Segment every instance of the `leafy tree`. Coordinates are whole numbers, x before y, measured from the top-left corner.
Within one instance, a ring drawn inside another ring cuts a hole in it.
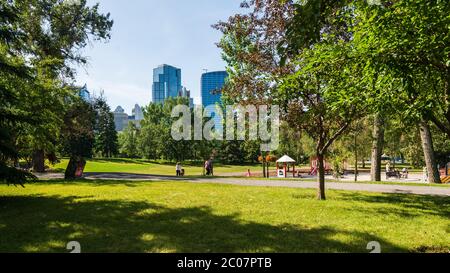
[[[109,15],[103,15],[98,12],[98,6],[88,7],[85,0],[72,2],[59,0],[22,0],[14,1],[0,0],[0,11],[2,19],[0,23],[0,62],[2,107],[1,112],[6,114],[0,116],[2,140],[1,149],[2,158],[1,163],[7,169],[11,165],[8,161],[18,161],[18,156],[25,156],[34,155],[35,171],[42,171],[44,167],[44,154],[51,155],[50,159],[54,159],[55,146],[59,136],[65,109],[64,105],[68,94],[67,82],[73,78],[73,65],[85,64],[86,60],[82,55],[82,50],[91,39],[100,40],[109,38],[109,31],[112,25]],[[11,169],[10,173],[14,173],[16,169]]]
[[[225,140],[221,142],[220,149],[219,158],[222,162],[234,164],[241,164],[243,163],[245,158],[244,156],[244,152],[241,146],[243,142],[242,141],[234,140]]]
[[[318,196],[320,200],[325,200],[325,170],[324,159],[330,147],[351,125],[355,121],[363,116],[365,103],[361,92],[363,87],[359,85],[357,78],[360,68],[350,63],[351,53],[345,44],[340,42],[324,42],[316,44],[314,50],[305,50],[298,56],[298,64],[299,70],[292,75],[286,76],[280,89],[279,100],[286,112],[287,118],[291,124],[302,130],[317,142],[315,153],[318,159],[318,178],[320,186]]]
[[[34,148],[33,155],[34,170],[40,172],[44,171],[44,158],[46,154],[50,154],[54,152],[59,133],[58,130],[61,126],[64,107],[62,101],[68,94],[64,92],[67,81],[72,81],[74,74],[74,65],[86,64],[86,59],[82,54],[82,50],[87,44],[89,40],[102,40],[109,39],[109,31],[112,26],[112,22],[109,18],[109,14],[103,15],[98,12],[98,4],[92,7],[87,6],[86,0],[78,1],[48,0],[20,0],[15,2],[20,20],[20,27],[26,36],[25,42],[30,44],[27,56],[33,66],[37,67],[38,80],[42,81],[41,88],[27,91],[28,96],[23,97],[27,98],[32,94],[33,98],[30,108],[34,108],[35,118],[42,120],[34,126],[28,127],[29,131],[24,133],[29,141],[28,145]]]
[[[118,138],[119,144],[119,152],[120,154],[130,158],[135,158],[139,157],[138,146],[138,140],[140,137],[140,131],[137,127],[134,122],[129,122],[128,126],[127,126],[123,132],[119,134]]]
[[[314,152],[311,151],[315,149],[312,146],[312,150],[309,143],[306,135],[301,132],[298,128],[293,128],[288,122],[282,122],[280,129],[280,144],[278,149],[276,152],[279,157],[285,155],[289,155],[299,163],[304,163],[305,159],[308,159],[312,156],[314,156]]]
[[[243,155],[243,160],[245,160],[245,162],[256,163],[258,162],[259,155],[261,154],[260,149],[261,145],[261,141],[248,140],[246,140],[241,143],[241,147]]]
[[[436,158],[437,163],[442,167],[446,166],[450,161],[450,140],[447,136],[446,134],[442,133],[439,129],[434,126],[431,126],[431,131],[433,135],[434,146],[435,150]]]
[[[110,109],[105,98],[103,94],[99,97],[94,99],[93,104],[94,109],[96,113],[95,138],[95,152],[100,155],[104,157],[111,157],[118,154],[118,139],[117,132],[115,128],[114,118],[113,114]]]
[[[361,88],[355,76],[360,74],[361,67],[349,61],[353,58],[351,47],[347,45],[352,39],[348,28],[352,23],[352,10],[341,8],[339,13],[331,12],[335,10],[321,9],[329,4],[334,8],[330,1],[299,1],[298,5],[290,1],[268,1],[245,1],[244,6],[254,8],[248,14],[232,16],[227,22],[220,22],[215,27],[223,32],[224,36],[219,44],[230,75],[229,83],[224,92],[229,97],[240,103],[265,104],[278,103],[284,108],[286,120],[298,129],[302,129],[317,142],[316,153],[319,159],[319,199],[325,199],[324,174],[324,157],[333,142],[344,133],[354,119],[358,117],[362,100],[360,94]],[[320,20],[309,20],[318,15]],[[304,42],[298,43],[298,37],[302,38]]]
[[[183,104],[185,105],[189,105],[189,101],[185,98],[180,97],[176,98],[169,98],[162,104],[158,104],[152,103],[144,109],[144,119],[141,123],[141,131],[138,140],[138,145],[143,157],[150,159],[165,159],[171,161],[183,161],[192,157],[192,153],[193,141],[175,141],[171,135],[171,131],[173,120],[171,116],[173,107]]]
[[[382,104],[390,103],[402,119],[417,123],[420,128],[423,149],[431,182],[440,182],[434,154],[432,136],[429,123],[433,123],[443,132],[450,136],[450,118],[449,87],[450,63],[448,54],[450,37],[447,27],[449,23],[448,13],[450,9],[449,1],[407,0],[409,1],[379,1],[379,5],[369,5],[363,1],[359,1],[358,14],[360,19],[354,30],[354,39],[355,45],[370,65],[376,68],[377,73],[389,73],[394,81],[399,83],[398,88],[384,89],[385,99],[378,102]]]
[[[223,91],[224,100],[227,104],[236,103],[241,105],[250,104],[254,105],[269,104],[273,102],[272,92],[276,89],[276,85],[273,84],[276,78],[291,73],[293,68],[288,65],[282,66],[282,56],[278,52],[279,47],[286,38],[288,24],[294,13],[292,1],[265,0],[261,1],[242,1],[241,7],[247,9],[248,13],[232,15],[226,22],[219,22],[213,26],[224,34],[218,45],[222,52],[222,57],[227,64],[228,79]]]
[[[84,169],[86,162],[85,158],[92,158],[95,139],[95,134],[94,130],[96,123],[96,112],[92,105],[79,98],[74,97],[72,102],[64,117],[64,125],[62,129],[62,153],[71,158],[65,172],[65,179],[75,179],[77,170],[81,165]]]
[[[0,33],[0,100],[2,103],[0,105],[0,181],[9,184],[22,184],[35,177],[11,166],[11,162],[17,162],[19,154],[15,140],[17,136],[17,126],[25,124],[33,124],[33,119],[31,113],[21,110],[21,87],[29,88],[34,85],[33,68],[26,64],[24,56],[28,49],[22,42],[24,37],[22,32],[19,27],[20,20],[17,15],[18,9],[8,1],[2,0],[0,2]]]
[[[389,68],[403,83],[401,98],[408,101],[407,106],[403,111],[407,117],[432,121],[441,131],[450,135],[450,104],[449,100],[450,88],[450,57],[448,53],[450,49],[450,34],[448,30],[450,3],[446,1],[408,0],[404,1],[380,1],[380,5],[372,5],[362,4],[361,13],[362,20],[355,30],[355,40],[372,60]]]

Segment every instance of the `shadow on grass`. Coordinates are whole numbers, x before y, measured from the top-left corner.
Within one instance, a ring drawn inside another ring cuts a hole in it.
[[[68,252],[64,247],[68,241],[79,241],[83,252],[368,252],[366,248],[368,241],[379,241],[386,251],[395,252],[407,251],[368,233],[356,231],[343,231],[328,227],[310,229],[299,226],[285,225],[278,226],[241,220],[238,215],[217,215],[208,207],[169,208],[145,202],[109,201],[92,200],[88,197],[53,197],[32,196],[28,197],[0,197],[0,252]],[[335,240],[336,235],[346,237],[344,241]]]
[[[394,214],[403,217],[413,217],[427,215],[434,215],[444,217],[450,219],[450,197],[442,196],[415,195],[413,194],[380,194],[374,195],[360,194],[356,192],[339,192],[339,199],[345,201],[352,201],[370,203],[383,205],[381,206],[372,206],[369,208],[357,208],[367,210],[365,211],[380,214]],[[384,205],[389,203],[389,207]]]
[[[89,179],[79,179],[73,180],[55,179],[39,180],[35,182],[30,182],[30,184],[41,185],[79,185],[102,186],[110,186],[121,185],[131,187],[139,186],[143,184],[167,182],[207,182],[213,179],[230,178],[227,176],[200,176],[202,175],[194,176],[186,176],[182,177],[153,175],[118,173],[86,173],[90,175]]]

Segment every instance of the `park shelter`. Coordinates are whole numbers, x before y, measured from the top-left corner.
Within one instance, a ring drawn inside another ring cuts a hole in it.
[[[285,155],[282,157],[276,162],[277,166],[277,172],[278,174],[280,170],[284,170],[284,175],[285,179],[287,177],[288,169],[289,166],[293,166],[293,173],[295,178],[295,169],[296,161],[287,155]],[[281,164],[281,168],[280,166]]]

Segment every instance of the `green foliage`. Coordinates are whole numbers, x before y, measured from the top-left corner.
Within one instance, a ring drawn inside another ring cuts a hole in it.
[[[133,122],[129,122],[128,126],[118,135],[119,149],[119,153],[129,158],[135,158],[139,157],[138,146],[138,140],[140,137],[140,131]]]
[[[450,60],[450,34],[448,30],[450,23],[450,1],[404,0],[406,1],[381,1],[381,5],[368,5],[361,0],[357,6],[358,23],[354,28],[354,43],[362,59],[367,60],[367,67],[371,67],[383,76],[389,74],[397,83],[397,87],[384,90],[388,99],[377,101],[381,104],[391,103],[397,116],[401,114],[403,118],[417,123],[422,118],[434,122],[439,129],[450,136]]]
[[[114,117],[112,112],[106,101],[102,94],[100,97],[94,99],[93,103],[93,107],[95,111],[96,118],[95,127],[95,144],[94,149],[96,154],[100,155],[102,157],[111,157],[118,154],[118,138],[115,126]]]
[[[302,134],[302,132],[283,121],[280,128],[280,143],[279,147],[276,152],[277,156],[280,157],[284,155],[288,155],[294,159],[299,163],[305,163],[311,158],[309,157],[315,156],[315,145],[310,137],[306,134]]]
[[[149,159],[165,159],[171,161],[182,161],[189,158],[192,153],[192,143],[189,141],[176,141],[172,139],[171,132],[172,124],[174,120],[171,116],[172,108],[180,104],[189,105],[189,101],[185,98],[178,97],[180,98],[170,98],[165,101],[164,104],[156,104],[152,103],[144,109],[144,119],[141,123],[141,131],[138,138],[138,146],[142,157]]]
[[[74,100],[68,109],[64,117],[64,125],[61,131],[61,135],[62,145],[61,150],[63,154],[69,157],[92,157],[95,139],[95,134],[94,130],[96,122],[96,112],[92,105],[79,98],[74,98]]]
[[[310,50],[306,49],[298,56],[296,64],[299,69],[293,74],[285,76],[277,94],[277,101],[285,110],[290,124],[304,130],[308,135],[319,142],[316,152],[326,153],[326,149],[350,126],[353,121],[362,118],[366,110],[364,96],[362,92],[364,86],[360,85],[359,77],[361,69],[358,65],[351,62],[353,57],[351,48],[343,42],[329,42],[325,40]]]
[[[83,49],[87,46],[90,41],[100,41],[110,39],[110,31],[114,23],[110,18],[110,14],[101,14],[99,11],[99,3],[92,6],[87,6],[87,0],[72,1],[58,0],[21,0],[16,3],[21,22],[21,27],[26,33],[27,40],[33,43],[33,60],[43,62],[50,73],[54,76],[60,75],[66,77],[72,78],[74,75],[74,69],[73,64],[87,64],[87,59],[83,55]]]
[[[14,1],[0,0],[0,70],[0,98],[2,102],[0,106],[0,163],[8,167],[10,161],[17,161],[19,157],[27,159],[38,150],[43,151],[48,155],[54,155],[58,145],[66,109],[71,100],[70,82],[74,75],[73,65],[86,64],[86,59],[82,54],[82,50],[90,40],[105,40],[110,38],[109,33],[113,23],[109,18],[109,14],[105,15],[99,13],[98,4],[92,7],[87,6],[86,0],[76,1],[50,0],[22,0]],[[27,176],[17,173],[17,183],[21,183]],[[6,181],[12,184],[16,181]],[[13,172],[14,168],[8,169]]]

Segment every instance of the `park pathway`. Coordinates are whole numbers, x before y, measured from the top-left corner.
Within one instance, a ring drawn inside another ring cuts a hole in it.
[[[177,181],[189,183],[209,183],[248,186],[271,187],[279,187],[296,188],[313,189],[317,189],[317,182],[313,182],[294,180],[262,179],[231,178],[217,177],[187,177],[179,178],[171,176],[163,176],[123,173],[86,173],[84,178],[92,180],[118,180],[141,181]],[[372,183],[326,182],[327,189],[336,190],[357,191],[361,191],[381,193],[406,194],[445,196],[450,196],[450,187],[425,186],[419,186],[404,184],[406,185],[392,184],[376,184]],[[38,176],[42,179],[60,179],[61,174],[46,174]]]
[[[403,185],[391,184],[393,185],[383,184],[366,183],[332,182],[326,182],[326,188],[334,190],[359,191],[382,193],[409,194],[425,195],[448,196],[450,197],[450,187],[423,186]],[[219,178],[215,179],[206,179],[189,181],[189,182],[204,183],[215,183],[235,185],[248,186],[273,187],[281,187],[296,188],[313,189],[317,189],[317,182],[313,182],[274,180],[245,180],[226,178]]]

